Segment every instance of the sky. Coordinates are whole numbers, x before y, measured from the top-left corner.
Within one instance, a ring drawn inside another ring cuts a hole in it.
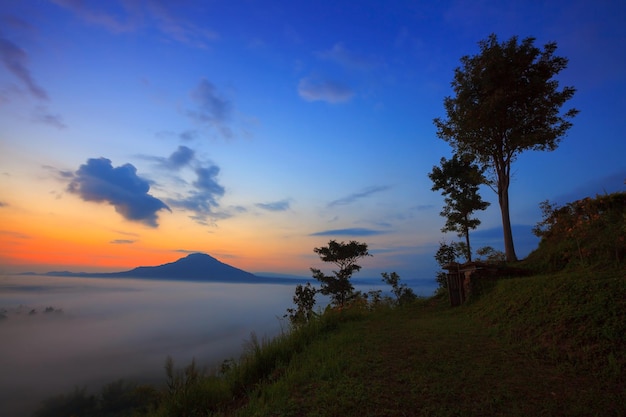
[[[494,33],[500,39],[534,37],[538,47],[554,40],[570,64],[557,78],[561,86],[574,86],[578,92],[564,107],[581,110],[557,151],[523,153],[514,164],[510,195],[514,238],[518,257],[525,257],[538,243],[529,230],[541,219],[539,203],[547,199],[562,204],[588,196],[625,190],[626,120],[626,4],[622,1],[308,1],[22,0],[0,0],[0,273],[55,270],[112,271],[171,262],[192,252],[205,252],[226,263],[254,273],[267,272],[308,276],[310,267],[323,267],[313,249],[332,240],[366,242],[373,256],[363,260],[362,277],[395,271],[404,279],[431,278],[436,267],[433,256],[441,241],[459,240],[454,233],[441,234],[443,197],[433,190],[427,175],[442,157],[451,156],[450,146],[436,136],[433,118],[444,117],[443,99],[452,94],[450,83],[461,56],[477,54],[479,41]],[[483,223],[471,234],[474,247],[489,245],[503,250],[500,214],[495,193],[487,187],[480,193],[492,206],[477,215]]]

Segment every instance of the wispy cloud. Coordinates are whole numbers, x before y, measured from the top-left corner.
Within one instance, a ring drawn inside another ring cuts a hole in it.
[[[318,52],[315,55],[321,59],[333,61],[349,69],[353,69],[366,70],[374,68],[377,64],[375,60],[367,58],[348,50],[343,43],[339,42],[334,45],[331,49]]]
[[[220,169],[217,165],[209,164],[204,166],[200,166],[195,169],[196,179],[192,184],[194,188],[178,198],[171,198],[167,200],[170,205],[193,212],[192,218],[202,224],[206,224],[209,219],[226,218],[231,216],[229,214],[215,210],[219,205],[218,200],[224,195],[225,191],[224,187],[218,183],[217,177],[219,173]]]
[[[131,244],[135,243],[135,240],[121,239],[116,239],[109,242],[112,244]]]
[[[118,12],[118,17],[112,12],[99,8],[94,7],[93,4],[87,4],[82,0],[50,0],[55,4],[72,12],[79,18],[88,24],[102,27],[111,32],[116,33],[128,32],[137,29],[139,22],[138,9],[130,10],[137,4],[134,2],[123,2],[121,3],[125,10],[121,13]],[[119,13],[126,15],[123,17],[119,17]],[[101,6],[107,3],[99,3]]]
[[[325,101],[331,103],[337,103],[349,101],[354,95],[354,91],[348,86],[340,82],[328,79],[315,77],[305,77],[300,80],[298,86],[298,92],[301,98],[307,101]]]
[[[198,136],[198,132],[194,130],[188,130],[181,132],[179,135],[180,139],[186,141],[191,141],[197,138]]]
[[[369,236],[380,235],[388,232],[378,230],[363,228],[347,228],[345,229],[336,229],[328,230],[312,233],[308,236],[353,236],[357,237],[362,236]]]
[[[33,119],[37,122],[50,125],[59,129],[64,129],[67,127],[63,120],[62,116],[58,114],[54,114],[49,112],[45,107],[37,107],[34,112]]]
[[[172,3],[153,0],[148,2],[148,9],[160,31],[175,41],[197,47],[206,47],[206,42],[215,40],[220,37],[217,32],[195,25],[188,20],[182,19],[174,15],[172,11],[168,10],[164,5]]]
[[[343,205],[347,205],[352,203],[360,199],[366,198],[373,194],[385,191],[391,188],[390,186],[371,186],[359,192],[351,194],[345,197],[332,201],[328,204],[328,208]]]
[[[121,33],[137,31],[149,24],[168,39],[191,46],[203,48],[207,47],[208,42],[216,40],[220,37],[216,32],[194,24],[189,20],[179,16],[174,12],[184,10],[176,7],[168,8],[171,3],[158,0],[110,2],[96,2],[88,4],[82,0],[52,0],[53,3],[69,11],[87,24],[103,28],[112,33]],[[112,6],[122,5],[122,7],[113,8]]]
[[[28,64],[28,56],[26,52],[10,40],[5,37],[0,32],[0,59],[5,68],[17,78],[27,89],[31,95],[40,100],[48,100],[48,93],[36,82],[31,74]]]
[[[149,181],[138,176],[135,167],[131,164],[127,164],[117,167],[113,167],[111,161],[105,158],[88,159],[87,163],[80,166],[74,174],[72,179],[67,188],[69,192],[76,194],[85,201],[102,202],[108,203],[114,206],[116,211],[129,221],[137,221],[152,227],[157,227],[157,213],[163,209],[171,211],[165,203],[149,194],[150,186]]]
[[[413,206],[409,209],[416,211],[427,211],[433,209],[435,206],[433,204],[429,204],[427,205],[419,205]]]
[[[0,230],[0,235],[6,236],[11,238],[20,239],[31,239],[31,236],[23,233],[19,232],[4,230]]]
[[[8,205],[8,204],[2,201],[0,201],[0,207],[7,207]]]
[[[257,203],[256,206],[262,209],[269,211],[276,212],[289,210],[290,206],[290,204],[289,200],[281,200],[279,201],[267,203]]]
[[[231,101],[225,98],[219,93],[214,85],[206,79],[203,78],[191,93],[191,98],[198,108],[193,110],[189,110],[187,113],[193,120],[201,124],[206,125],[216,130],[223,136],[229,139],[234,135],[227,123],[230,121],[233,106]]]

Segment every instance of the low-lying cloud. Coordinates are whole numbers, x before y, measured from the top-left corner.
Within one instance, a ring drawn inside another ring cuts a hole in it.
[[[101,386],[123,378],[128,381],[148,382],[160,385],[165,382],[164,361],[168,355],[173,358],[178,369],[187,365],[194,359],[201,368],[213,369],[226,358],[239,358],[243,343],[253,330],[261,338],[279,335],[280,325],[277,319],[291,305],[292,285],[200,283],[111,279],[15,276],[4,279],[0,291],[0,330],[2,337],[0,352],[2,375],[7,377],[0,378],[0,415],[7,417],[28,416],[46,398],[72,392],[75,387],[85,387],[90,392],[99,392]]]
[[[128,220],[140,222],[151,227],[158,227],[157,215],[160,210],[172,211],[164,202],[149,194],[150,182],[138,176],[136,168],[131,164],[114,167],[109,159],[103,158],[90,159],[77,170],[67,188],[68,191],[79,196],[82,200],[103,203],[108,203],[114,206],[116,211]]]

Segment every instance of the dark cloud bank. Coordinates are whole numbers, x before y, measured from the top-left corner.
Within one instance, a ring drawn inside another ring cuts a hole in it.
[[[85,201],[100,202],[108,203],[114,206],[116,211],[128,220],[140,222],[152,227],[157,227],[157,213],[161,210],[172,211],[164,202],[149,194],[150,182],[138,176],[136,168],[131,164],[127,164],[117,167],[113,167],[111,161],[105,158],[90,159],[77,170],[67,188],[69,192],[76,194]]]

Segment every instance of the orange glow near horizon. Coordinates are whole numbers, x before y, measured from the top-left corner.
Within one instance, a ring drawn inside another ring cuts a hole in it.
[[[175,261],[190,252],[201,252],[206,253],[229,265],[251,272],[257,271],[303,274],[308,273],[308,263],[303,263],[301,249],[310,246],[306,241],[311,238],[272,236],[272,230],[263,230],[244,221],[235,223],[226,221],[214,228],[200,226],[184,215],[174,213],[161,216],[158,229],[124,220],[109,205],[79,202],[71,198],[57,199],[50,197],[46,204],[33,205],[27,210],[15,207],[6,211],[5,224],[0,235],[0,265],[16,272],[46,272],[52,270],[69,270],[75,272],[118,271],[141,266],[153,266]]]

